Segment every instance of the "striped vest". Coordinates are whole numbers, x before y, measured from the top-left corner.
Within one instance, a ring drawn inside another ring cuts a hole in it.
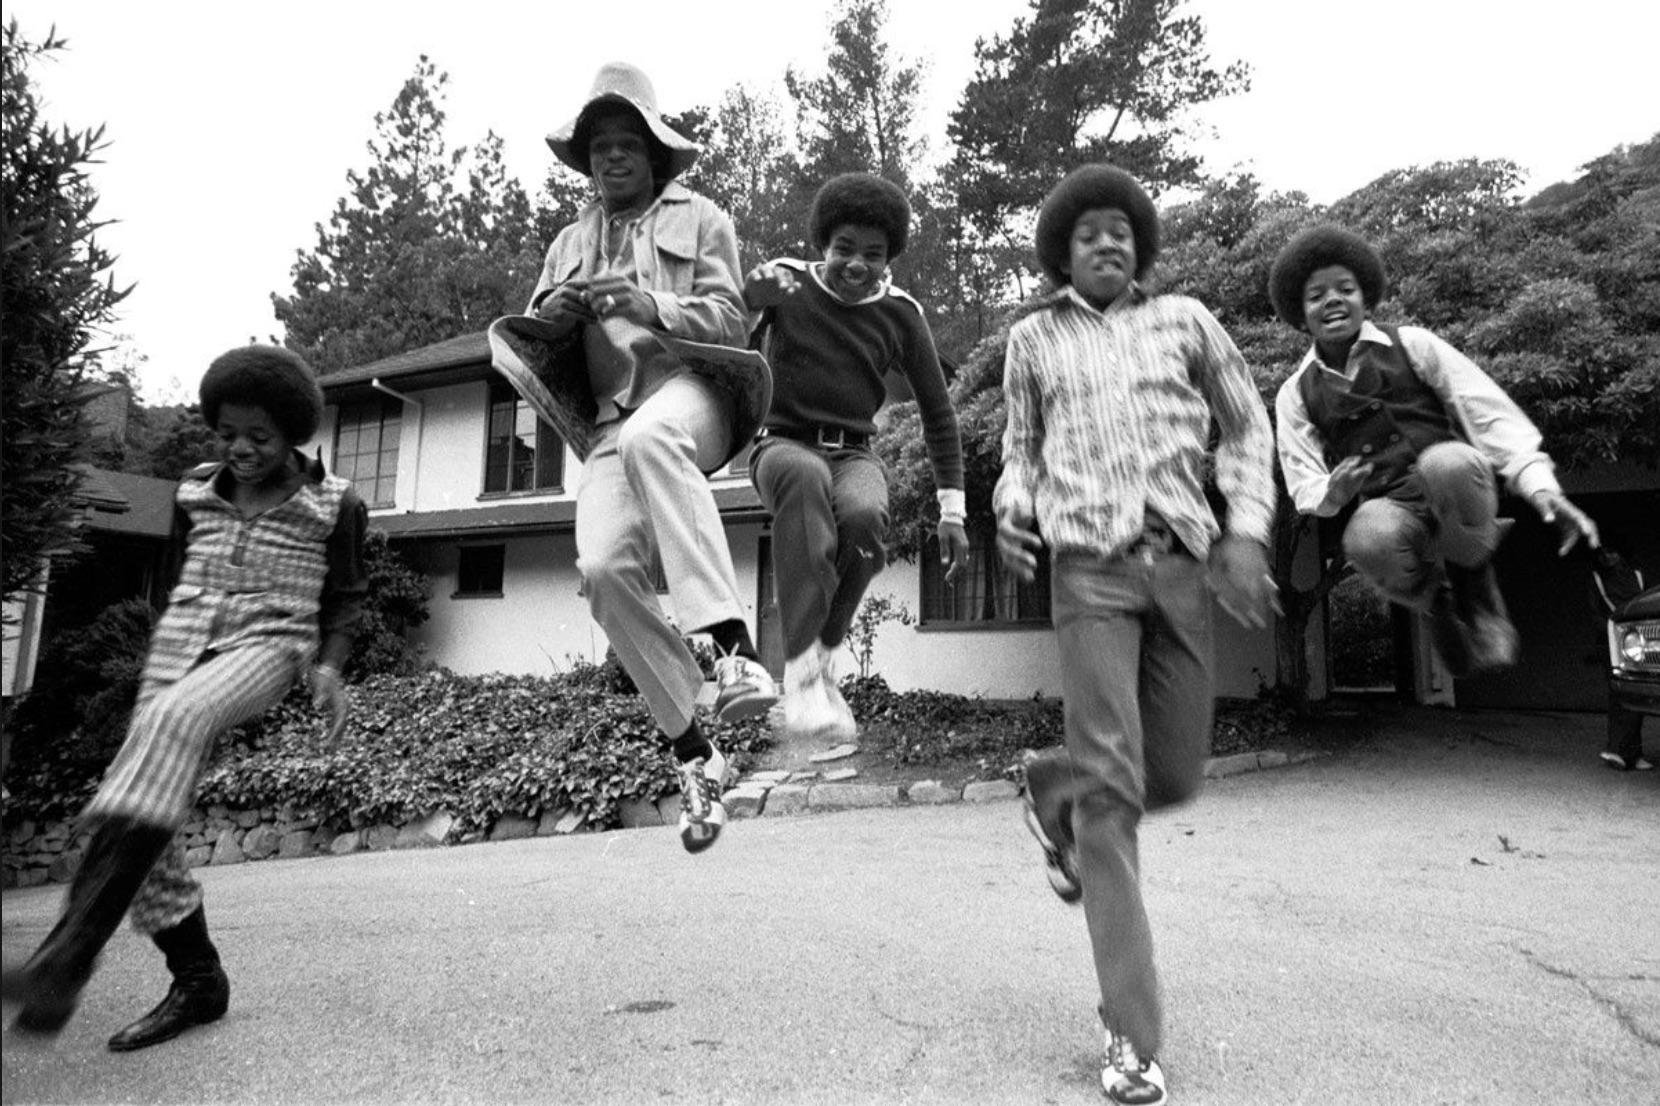
[[[144,675],[146,680],[169,682],[184,676],[207,651],[221,651],[255,641],[291,644],[297,668],[309,662],[318,646],[320,599],[327,572],[327,541],[335,528],[349,481],[332,475],[303,483],[286,501],[251,519],[218,495],[214,484],[220,465],[196,469],[181,481],[175,502],[190,520],[182,571],[153,635]]]

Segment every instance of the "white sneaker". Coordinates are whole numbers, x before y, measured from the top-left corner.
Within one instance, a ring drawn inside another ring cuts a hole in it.
[[[857,736],[857,724],[850,707],[839,690],[834,673],[834,651],[816,640],[812,648],[820,654],[820,679],[833,719],[825,736],[834,743],[853,741]]]
[[[734,653],[719,657],[714,664],[717,692],[714,708],[717,720],[726,723],[747,719],[768,711],[779,699],[778,690],[771,676],[759,662]]]
[[[691,853],[701,852],[714,843],[727,819],[727,813],[722,800],[728,768],[726,758],[714,747],[709,758],[697,758],[679,766],[681,785],[681,812],[679,820],[679,831],[684,848]]]
[[[783,723],[786,734],[797,739],[816,740],[825,734],[834,723],[834,714],[821,677],[821,658],[816,648],[809,648],[786,662],[784,677],[783,706]]]
[[[1141,1058],[1128,1038],[1105,1030],[1105,1052],[1102,1071],[1102,1087],[1109,1101],[1120,1106],[1162,1106],[1166,1101],[1166,1088],[1164,1075],[1158,1061],[1150,1056]]]

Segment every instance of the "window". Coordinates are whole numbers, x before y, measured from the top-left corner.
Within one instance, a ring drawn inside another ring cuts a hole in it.
[[[395,503],[396,479],[401,428],[402,403],[385,396],[370,402],[341,406],[337,420],[333,470],[340,476],[351,481],[370,507],[392,507]]]
[[[921,559],[921,621],[926,624],[1020,623],[1049,623],[1050,603],[1047,555],[1040,550],[1036,576],[1031,584],[1024,584],[1003,568],[991,534],[970,533],[969,560],[963,573],[948,587],[944,582],[937,537],[928,538]]]
[[[505,545],[460,546],[456,591],[451,598],[474,597],[501,597],[503,593],[503,583],[505,559]]]
[[[563,477],[564,443],[554,430],[538,418],[509,385],[499,382],[491,384],[484,488],[485,493],[503,493],[561,489]]]

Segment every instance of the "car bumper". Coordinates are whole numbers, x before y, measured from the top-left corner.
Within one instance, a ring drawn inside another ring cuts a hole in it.
[[[1640,679],[1616,675],[1611,675],[1609,679],[1609,704],[1632,712],[1650,715],[1660,715],[1660,679]]]

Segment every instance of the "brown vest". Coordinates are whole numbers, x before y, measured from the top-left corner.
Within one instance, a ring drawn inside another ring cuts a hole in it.
[[[1326,463],[1331,466],[1352,455],[1373,463],[1373,472],[1360,494],[1362,500],[1400,493],[1411,483],[1416,458],[1423,450],[1438,442],[1460,440],[1460,435],[1439,396],[1419,378],[1395,328],[1380,325],[1393,344],[1386,346],[1368,342],[1359,343],[1358,365],[1349,390],[1337,387],[1329,374],[1312,365],[1304,371],[1298,385],[1310,419],[1323,443]]]

